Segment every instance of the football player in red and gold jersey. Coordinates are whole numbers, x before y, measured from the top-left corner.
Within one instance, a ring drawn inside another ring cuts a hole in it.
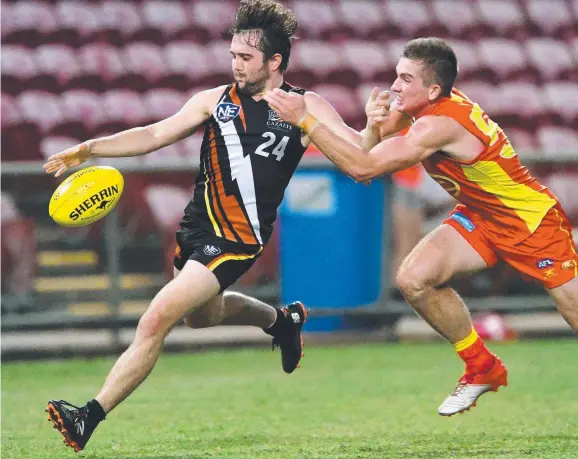
[[[403,115],[413,117],[413,123],[406,135],[386,139],[367,152],[338,136],[306,110],[301,96],[273,91],[265,98],[283,119],[302,128],[321,151],[339,167],[357,181],[365,181],[386,173],[392,173],[421,162],[429,174],[460,203],[445,222],[423,239],[403,262],[397,275],[397,284],[407,300],[426,321],[452,344],[465,363],[465,370],[456,389],[438,408],[439,415],[449,416],[468,410],[482,394],[507,384],[507,371],[501,360],[488,350],[473,328],[468,309],[455,291],[445,285],[454,276],[491,267],[501,258],[519,271],[543,283],[566,321],[578,333],[578,260],[569,222],[556,197],[535,179],[521,163],[503,131],[479,106],[453,87],[458,69],[455,53],[447,43],[437,38],[421,38],[407,42],[397,67],[397,78],[391,88],[397,98],[389,116],[400,118],[399,131],[405,127]]]

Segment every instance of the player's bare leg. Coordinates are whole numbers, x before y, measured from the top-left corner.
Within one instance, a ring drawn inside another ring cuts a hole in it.
[[[188,313],[218,295],[220,288],[219,282],[213,273],[203,265],[195,261],[188,261],[181,274],[166,285],[155,297],[139,322],[134,339],[129,347],[119,358],[110,372],[99,394],[84,407],[76,407],[63,401],[51,400],[47,408],[49,418],[65,438],[65,442],[77,451],[83,449],[98,423],[113,409],[134,391],[146,378],[154,367],[162,350],[164,340],[172,328],[177,323]]]
[[[575,332],[578,333],[578,277],[574,277],[574,278],[562,286],[547,290],[555,301],[558,309],[566,321]]]
[[[303,354],[303,342],[301,330],[307,318],[307,311],[300,302],[293,303],[285,308],[277,309],[259,300],[237,292],[226,292],[211,300],[185,317],[184,323],[191,328],[205,328],[220,325],[245,326],[255,326],[261,328],[273,337],[273,346],[279,346],[281,351],[282,365],[285,372],[291,373],[298,367]]]
[[[477,251],[452,227],[444,224],[429,234],[419,243],[402,264],[397,277],[397,284],[407,300],[421,317],[425,320],[441,335],[454,345],[455,350],[465,363],[465,371],[459,381],[456,389],[442,404],[438,409],[438,414],[448,416],[465,411],[475,405],[477,398],[487,391],[496,390],[499,386],[507,384],[507,372],[500,360],[488,350],[475,331],[467,307],[455,291],[443,285],[456,275],[471,273],[486,268],[487,264]]]

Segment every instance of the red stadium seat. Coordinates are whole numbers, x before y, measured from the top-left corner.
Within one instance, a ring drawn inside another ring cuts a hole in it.
[[[151,0],[143,3],[142,8],[142,14],[146,25],[151,28],[160,30],[165,37],[171,37],[180,31],[190,26],[189,19],[183,3],[177,1]]]
[[[508,126],[517,125],[528,130],[534,130],[540,118],[545,118],[549,114],[544,112],[543,99],[540,89],[531,83],[515,82],[506,82],[500,86],[496,92],[495,97],[502,101],[502,108],[499,119],[496,119],[503,127]]]
[[[576,64],[571,55],[570,49],[565,42],[556,40],[549,38],[534,38],[526,42],[526,49],[530,62],[537,70],[540,74],[543,80],[566,79],[575,73]]]
[[[562,1],[540,0],[526,0],[526,8],[529,18],[533,23],[536,29],[540,30],[545,36],[559,36],[571,35],[574,22],[572,16],[572,12],[566,3]]]
[[[65,45],[55,44],[49,44],[38,47],[35,53],[35,57],[38,73],[50,76],[55,78],[60,88],[66,87],[69,81],[80,73],[80,69],[77,63],[74,50]]]
[[[350,69],[359,75],[362,80],[380,80],[392,82],[395,80],[395,68],[397,61],[390,54],[387,48],[371,42],[352,40],[348,40],[340,46],[341,52],[344,57]]]
[[[73,0],[61,1],[56,6],[59,23],[59,30],[69,30],[70,35],[79,34],[78,39],[85,40],[101,28],[100,19],[97,13],[95,6],[88,2]],[[73,42],[68,45],[74,45],[79,44]]]
[[[11,96],[7,94],[2,93],[0,100],[1,106],[1,122],[2,128],[19,123],[22,119],[18,105],[16,100]]]
[[[532,132],[525,129],[513,127],[506,127],[503,129],[516,152],[523,157],[534,156],[536,155],[537,143],[536,139]]]
[[[37,124],[42,132],[46,133],[55,126],[63,121],[63,114],[59,102],[59,98],[53,94],[42,91],[27,91],[19,95],[18,102],[23,119]]]
[[[97,44],[93,43],[84,46],[77,51],[77,61],[84,73],[70,80],[68,88],[85,89],[102,92],[108,88],[112,81],[126,74],[126,71],[119,51],[116,47],[102,43]]]
[[[566,155],[570,158],[576,158],[576,152],[578,149],[578,130],[569,128],[557,126],[542,126],[537,132],[537,137],[544,156],[559,154]]]
[[[348,124],[357,128],[365,118],[364,111],[364,106],[359,104],[358,98],[355,92],[345,86],[322,84],[317,84],[312,90],[328,101],[332,105],[345,121]],[[364,120],[362,125],[366,124]]]
[[[203,132],[200,128],[196,133],[182,140],[180,143],[183,155],[185,157],[189,159],[196,160],[200,157],[200,153],[203,136]]]
[[[339,32],[340,26],[340,19],[337,14],[337,9],[326,2],[314,0],[305,2],[295,2],[292,6],[292,11],[296,14],[299,24],[300,32],[304,38],[328,38],[334,34]]]
[[[476,13],[486,27],[494,32],[496,36],[512,38],[516,37],[521,38],[527,33],[526,20],[523,12],[518,3],[514,1],[494,0],[478,0]]]
[[[401,31],[403,35],[409,38],[414,38],[420,36],[437,36],[446,34],[447,30],[442,24],[438,23],[436,19],[428,9],[427,3],[421,1],[389,0],[384,1],[386,17],[390,18],[394,25]]]
[[[530,77],[530,74],[525,56],[519,43],[515,41],[498,38],[489,38],[481,41],[478,45],[478,51],[481,62],[485,65],[486,69],[494,74],[494,82],[499,82],[508,79],[525,79]]]
[[[152,89],[144,95],[143,101],[147,110],[153,120],[160,120],[171,116],[178,112],[183,106],[187,100],[187,96],[184,94],[175,90],[167,89]]]
[[[30,89],[30,80],[38,73],[33,55],[33,52],[22,46],[18,45],[3,45],[1,54],[0,52],[2,72],[2,91],[11,94],[16,94],[23,90]]]
[[[143,28],[143,23],[142,19],[134,5],[129,2],[122,2],[111,0],[104,0],[99,6],[97,10],[100,20],[101,29],[94,38],[104,40],[114,45],[119,46],[130,37]]]
[[[474,7],[470,1],[460,0],[434,0],[431,4],[432,9],[438,22],[445,25],[451,36],[458,38],[467,38],[473,29],[479,24]]]
[[[87,133],[92,131],[93,129],[104,121],[104,115],[100,97],[95,93],[85,90],[69,90],[61,95],[61,105],[63,109],[65,120],[71,122],[77,120],[81,120]],[[76,137],[83,138],[82,134],[77,134]]]
[[[232,66],[232,61],[230,51],[230,42],[222,40],[215,40],[206,45],[204,59],[196,64],[200,66],[206,65],[211,69],[211,74],[201,79],[197,84],[212,86],[227,84],[233,81]]]
[[[557,115],[555,121],[566,123],[570,126],[578,126],[578,84],[567,82],[554,82],[542,86],[546,96],[545,106]]]
[[[10,22],[12,23],[12,31],[4,36],[2,40],[3,44],[20,44],[32,47],[38,46],[43,41],[43,36],[57,30],[59,26],[58,21],[51,6],[43,2],[35,1],[21,0],[11,5],[7,8]],[[2,8],[2,17],[5,13],[3,3]]]
[[[311,74],[318,81],[322,81],[327,82],[331,75],[336,77],[332,82],[339,79],[338,74],[343,71],[343,67],[346,62],[342,52],[336,47],[322,41],[308,40],[310,41],[297,42],[293,50],[290,64],[292,74],[296,73],[303,70]],[[347,74],[343,79],[345,80],[351,75]]]
[[[231,20],[235,15],[235,11],[238,5],[238,2],[224,1],[216,2],[209,0],[200,0],[195,2],[191,2],[189,9],[189,16],[193,23],[188,36],[179,35],[180,39],[198,38],[202,40],[207,39],[221,38],[221,33],[227,30],[230,26]]]
[[[488,83],[479,81],[473,81],[469,82],[466,82],[456,85],[457,89],[461,91],[471,100],[479,105],[488,115],[492,119],[501,112],[502,106],[502,101],[497,92],[494,86]]]
[[[162,50],[159,46],[151,43],[141,42],[127,44],[123,51],[123,55],[124,61],[127,71],[139,75],[143,75],[149,82],[153,83],[166,73],[166,67]]]
[[[103,111],[103,121],[96,129],[97,132],[111,132],[115,133],[122,130],[142,125],[150,118],[143,103],[140,95],[136,92],[124,89],[114,89],[106,92],[102,95],[101,104]]]
[[[2,156],[2,161],[29,160],[39,160],[38,156],[40,137],[40,133],[35,123],[24,120],[17,99],[3,92],[0,99],[1,103],[1,124],[2,134],[1,138]]]
[[[189,89],[192,84],[197,84],[205,79],[212,74],[212,68],[213,64],[212,59],[207,57],[207,50],[202,46],[198,44],[184,41],[172,41],[164,49],[164,58],[167,68],[168,75],[164,79],[172,79],[173,83],[172,86],[183,91]]]
[[[492,73],[487,71],[480,61],[475,45],[468,41],[452,39],[447,39],[448,43],[452,46],[458,60],[458,86],[463,81],[469,79],[487,79],[492,77]]]
[[[376,38],[385,34],[392,34],[393,25],[388,23],[384,9],[379,3],[369,0],[340,0],[339,6],[342,24],[348,29],[352,31],[355,37],[364,38]],[[399,31],[395,30],[396,35],[399,35]]]

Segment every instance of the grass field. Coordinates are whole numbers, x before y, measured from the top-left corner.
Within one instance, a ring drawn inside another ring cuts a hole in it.
[[[578,458],[578,340],[492,345],[492,349],[502,356],[510,371],[510,385],[498,393],[484,396],[476,408],[462,416],[443,418],[436,414],[436,407],[452,389],[461,370],[461,364],[451,349],[444,344],[416,345],[362,345],[343,347],[307,348],[302,368],[292,375],[282,374],[278,354],[271,355],[266,349],[206,352],[195,354],[165,355],[145,384],[101,424],[81,456],[87,458],[411,458]],[[62,398],[73,403],[83,403],[95,394],[112,364],[112,359],[6,364],[2,366],[2,458],[32,458],[36,459],[73,457],[74,453],[63,445],[59,434],[52,429],[43,410],[48,398]]]

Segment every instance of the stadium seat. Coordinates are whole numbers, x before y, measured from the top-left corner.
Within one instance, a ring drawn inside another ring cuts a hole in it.
[[[292,51],[291,63],[291,67],[292,74],[303,70],[314,76],[315,80],[321,82],[326,82],[332,79],[331,83],[335,83],[340,80],[342,84],[347,83],[347,79],[352,77],[350,73],[345,74],[343,67],[346,61],[342,53],[339,48],[322,41],[312,40],[298,42]],[[354,77],[357,83],[358,78],[355,73]]]
[[[341,51],[350,70],[357,74],[363,80],[380,80],[393,82],[395,79],[395,67],[397,63],[390,54],[387,49],[375,43],[364,41],[348,40],[340,47]]]
[[[345,29],[351,32],[354,37],[368,39],[377,38],[385,33],[391,34],[392,25],[388,23],[385,14],[384,8],[376,2],[369,0],[340,0],[339,5],[340,11],[340,18]],[[395,34],[399,36],[399,31]]]
[[[179,39],[201,40],[201,42],[205,42],[211,39],[221,39],[221,33],[226,31],[230,26],[231,20],[235,15],[235,11],[238,3],[229,1],[224,1],[216,2],[209,0],[199,0],[190,4],[189,9],[189,15],[193,23],[189,29],[187,29],[187,34],[182,33],[178,35]]]
[[[465,94],[472,102],[476,103],[487,113],[490,118],[494,119],[502,110],[502,99],[495,93],[497,92],[494,86],[486,82],[480,81],[471,81],[469,82],[465,82],[455,86],[456,88]]]
[[[84,89],[101,92],[110,87],[112,81],[127,74],[118,48],[104,43],[92,43],[84,46],[77,51],[77,61],[83,72],[69,82],[68,88]]]
[[[495,36],[521,39],[526,36],[527,32],[526,21],[524,14],[518,3],[514,1],[494,0],[478,0],[476,5],[477,9],[476,14],[487,29],[492,30]]]
[[[100,19],[96,11],[96,7],[89,2],[73,0],[61,1],[57,3],[56,8],[59,24],[59,33],[65,33],[64,38],[69,37],[74,40],[85,41],[98,30],[100,30]],[[75,46],[81,43],[76,41],[70,42],[66,43],[71,46]],[[49,41],[56,41],[54,36]],[[56,40],[62,43],[63,39]]]
[[[8,7],[6,12],[12,25],[12,31],[3,36],[2,44],[19,44],[31,47],[37,46],[43,41],[43,37],[59,28],[58,20],[55,16],[54,12],[50,5],[44,2],[34,1],[22,0],[14,3]],[[5,13],[3,3],[2,8],[2,17]]]
[[[169,231],[174,232],[183,215],[183,210],[187,205],[191,198],[191,192],[185,188],[164,184],[148,186],[144,192],[144,196],[154,218],[154,221],[157,227],[164,231]]]
[[[212,72],[205,77],[200,79],[197,84],[205,85],[214,87],[219,85],[228,84],[233,81],[232,67],[232,63],[230,51],[230,42],[223,40],[214,40],[207,45],[206,44],[204,59],[196,64],[200,66],[207,65]]]
[[[148,112],[153,120],[160,120],[171,116],[178,112],[183,106],[187,100],[187,96],[184,94],[175,90],[167,89],[150,89],[144,96],[143,101]]]
[[[143,125],[149,120],[150,116],[147,112],[139,94],[133,91],[122,89],[114,89],[106,92],[102,95],[101,104],[103,111],[103,122],[96,128],[97,132],[111,132],[115,133],[120,131],[126,129]]]
[[[70,80],[74,77],[79,75],[80,69],[77,63],[75,54],[73,49],[65,45],[57,44],[47,44],[37,48],[34,56],[36,61],[38,73],[40,77],[44,76],[48,78],[54,77],[60,89],[67,87]]]
[[[19,123],[22,119],[17,102],[14,97],[10,95],[2,93],[0,98],[1,108],[1,122],[2,128]]]
[[[356,93],[349,88],[344,86],[324,84],[317,84],[312,90],[317,93],[331,104],[341,116],[347,124],[353,127],[357,127],[361,124],[365,125],[364,105],[360,106]]]
[[[33,52],[21,45],[6,45],[2,44],[2,52],[0,52],[2,72],[2,91],[6,93],[14,95],[23,90],[31,89],[30,81],[37,73],[36,63],[33,56]]]
[[[541,119],[547,118],[549,114],[544,112],[544,106],[542,102],[543,97],[539,88],[531,83],[515,82],[506,82],[499,87],[497,91],[494,90],[494,97],[501,100],[502,104],[499,119],[496,119],[502,127],[509,126],[517,126],[525,128],[527,130],[534,130]]]
[[[563,37],[572,33],[573,23],[572,12],[566,3],[562,1],[540,0],[526,0],[526,8],[529,18],[537,30],[541,31],[544,36],[554,36]]]
[[[200,156],[201,145],[203,140],[203,130],[201,127],[196,133],[186,138],[179,142],[180,143],[183,156],[196,162]]]
[[[104,0],[96,10],[99,16],[101,28],[94,36],[94,40],[100,40],[116,46],[120,46],[132,36],[143,28],[143,21],[134,5],[128,2],[122,2],[111,0]]]
[[[573,59],[569,48],[565,42],[552,39],[553,38],[532,38],[525,43],[526,49],[530,62],[539,73],[543,80],[566,79],[570,78],[575,73],[576,64]]]
[[[545,94],[545,106],[550,109],[552,113],[556,114],[554,121],[565,123],[569,126],[578,126],[578,84],[570,82],[553,82],[543,86],[543,90]]]
[[[18,98],[18,103],[23,119],[37,124],[42,133],[46,133],[56,125],[63,121],[63,114],[58,101],[58,97],[50,93],[42,91],[27,91],[20,94]]]
[[[560,155],[575,159],[578,148],[578,130],[569,128],[557,126],[543,126],[537,130],[537,138],[542,151],[542,155],[546,157],[554,155]]]
[[[434,0],[431,4],[432,9],[438,22],[445,25],[451,37],[458,38],[467,38],[471,35],[471,31],[475,28],[478,22],[474,8],[471,2],[463,0]]]
[[[336,8],[326,2],[315,0],[304,2],[293,2],[292,9],[296,16],[299,23],[299,32],[305,38],[322,38],[327,39],[339,33],[340,25],[340,21],[338,17]]]
[[[165,38],[169,38],[181,31],[189,27],[189,19],[185,8],[182,2],[176,1],[153,0],[142,3],[142,14],[146,25],[151,28],[160,30]]]
[[[43,138],[40,145],[41,152],[44,158],[46,159],[51,156],[75,145],[76,145],[82,141],[74,137],[58,136],[48,136]]]
[[[212,73],[213,61],[207,58],[207,50],[202,46],[195,43],[184,41],[171,41],[164,49],[164,59],[166,67],[167,75],[160,79],[157,86],[170,87],[184,91],[189,89],[193,84],[197,84],[207,78]]]
[[[491,72],[487,71],[480,61],[475,45],[468,41],[453,39],[447,39],[448,43],[452,46],[458,60],[458,85],[463,81],[470,79],[487,79],[492,77]]]
[[[85,132],[83,136],[82,130],[75,136],[82,139],[90,137],[90,133],[100,124],[104,121],[104,113],[99,95],[90,91],[78,89],[79,90],[71,90],[67,91],[61,95],[61,105],[63,109],[64,119],[69,122],[73,122],[78,119],[83,123]]]
[[[153,85],[162,76],[166,75],[166,67],[162,50],[159,46],[151,43],[141,42],[135,42],[125,46],[122,55],[127,71],[134,74],[143,76]]]
[[[413,38],[421,36],[444,36],[448,33],[446,28],[442,24],[437,22],[436,18],[429,11],[426,3],[421,1],[413,1],[409,2],[402,0],[384,0],[385,13],[385,17],[390,18],[393,24],[401,31],[403,35],[409,38]]]
[[[535,137],[532,132],[525,129],[513,127],[505,127],[504,130],[513,147],[518,155],[522,157],[534,157],[540,154],[536,150],[538,145]]]
[[[519,43],[515,41],[498,38],[488,38],[479,42],[478,47],[478,54],[481,61],[487,71],[491,72],[494,76],[494,83],[502,82],[507,79],[530,79],[531,75],[528,68],[526,58]]]

